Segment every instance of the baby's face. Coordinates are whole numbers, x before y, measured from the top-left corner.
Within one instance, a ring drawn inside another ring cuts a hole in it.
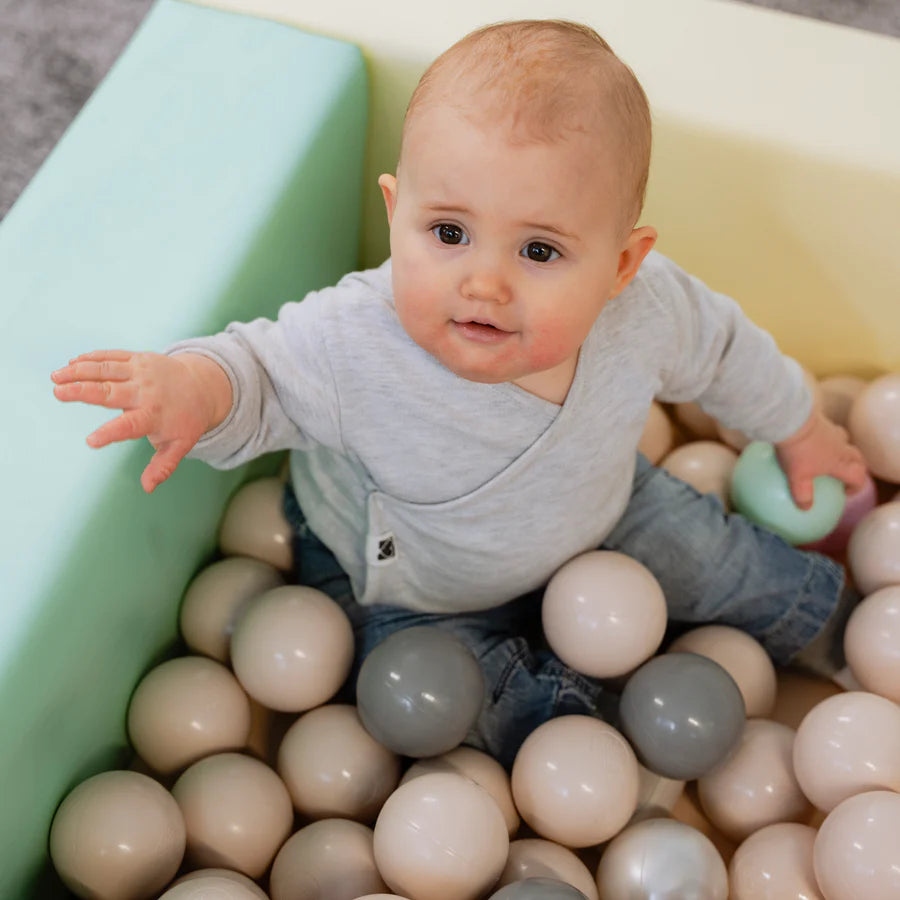
[[[530,390],[541,378],[558,380],[574,373],[578,351],[605,303],[631,280],[621,273],[623,247],[634,238],[622,235],[622,208],[615,182],[615,169],[595,141],[579,134],[560,142],[510,143],[507,130],[499,126],[477,126],[453,110],[437,107],[419,111],[407,134],[397,181],[391,176],[380,177],[391,223],[391,247],[396,308],[400,321],[413,340],[453,372],[469,380],[488,383],[525,381]]]

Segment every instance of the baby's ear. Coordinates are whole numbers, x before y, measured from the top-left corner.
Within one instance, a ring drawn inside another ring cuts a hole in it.
[[[636,275],[643,261],[655,244],[658,236],[656,229],[650,226],[642,226],[631,231],[623,248],[620,252],[616,280],[611,296],[614,297],[623,291]]]
[[[378,179],[378,184],[382,191],[386,208],[387,216],[389,224],[391,224],[396,204],[397,186],[397,181],[395,176],[390,174],[382,174]]]

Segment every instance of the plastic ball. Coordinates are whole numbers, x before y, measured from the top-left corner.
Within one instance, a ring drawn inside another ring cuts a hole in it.
[[[378,870],[391,889],[419,900],[476,900],[495,883],[505,864],[509,845],[507,829],[501,812],[489,794],[469,779],[452,773],[434,773],[419,777],[398,788],[385,803],[374,827],[374,853]]]
[[[469,778],[489,793],[500,809],[506,823],[508,832],[511,836],[519,829],[520,818],[513,801],[509,775],[500,763],[488,754],[471,747],[461,746],[442,755],[418,760],[404,774],[400,783],[404,784],[421,775],[437,772],[449,772],[459,774]]]
[[[127,717],[128,733],[134,748],[144,762],[158,773],[170,774],[205,756],[218,752],[241,749],[246,745],[251,725],[250,701],[233,674],[219,662],[201,656],[186,656],[167,661],[154,668],[140,681],[130,701]]]
[[[780,669],[776,675],[777,688],[775,706],[768,718],[796,730],[807,713],[825,699],[842,693],[842,688],[833,681],[796,670]]]
[[[654,900],[658,898],[692,898],[696,900],[728,900],[728,879],[725,865],[712,843],[697,830],[672,819],[654,818],[630,826],[614,838],[603,852],[597,872],[597,885],[601,898],[627,897],[631,900]]]
[[[730,506],[730,486],[738,455],[733,449],[717,441],[695,441],[681,446],[671,452],[661,461],[660,466],[668,471],[673,476],[691,485],[701,494],[713,493],[718,497],[727,510]]]
[[[874,791],[857,795],[844,801],[830,813],[820,827],[814,846],[814,868],[817,880],[827,900],[896,900],[900,893],[900,794],[886,791]]]
[[[78,897],[99,900],[119,900],[124,897],[142,900],[156,896],[175,875],[185,851],[185,825],[177,803],[163,787],[148,776],[128,771],[108,771],[91,777],[75,787],[64,799],[56,812],[50,829],[49,850],[54,867],[66,886]]]
[[[271,900],[352,900],[362,895],[387,890],[387,886],[379,874],[375,863],[372,829],[353,821],[337,818],[330,818],[315,822],[300,829],[285,842],[276,856],[270,874],[269,887]]]
[[[195,763],[183,773],[172,788],[172,794],[184,817],[187,835],[187,855],[196,867],[225,866],[253,878],[260,878],[289,834],[293,823],[293,811],[288,791],[276,773],[262,762],[242,754],[224,753],[208,757]]]
[[[368,822],[374,821],[384,802],[397,786],[400,776],[400,760],[392,751],[377,742],[362,725],[355,706],[335,704],[312,710],[301,716],[285,733],[278,751],[277,770],[287,787],[297,811],[313,819],[336,817]]]
[[[668,653],[649,660],[629,678],[621,696],[620,715],[623,730],[642,763],[653,772],[673,779],[692,780],[701,777],[726,759],[740,740],[746,718],[742,695],[735,681],[722,666],[705,657],[690,653]]]
[[[893,585],[881,589],[870,595],[856,607],[849,618],[844,635],[844,647],[846,660],[855,678],[865,690],[882,696],[900,704],[900,585]]]
[[[539,877],[514,882],[491,894],[489,900],[587,900],[586,895],[571,885],[561,880]]]
[[[655,465],[673,448],[675,441],[675,433],[673,425],[663,407],[655,400],[651,405],[638,446],[638,450],[647,457],[650,462]]]
[[[866,692],[857,691],[841,693],[824,701],[811,710],[800,724],[795,737],[793,755],[795,774],[802,790],[815,806],[827,812],[852,795],[880,789],[900,790],[900,707],[885,698]]]
[[[214,562],[199,573],[188,586],[180,609],[179,626],[185,641],[192,650],[224,663],[230,660],[230,639],[236,621],[249,601],[266,591],[284,584],[284,578],[280,572],[268,563],[247,557],[234,556]]]
[[[787,478],[779,465],[773,444],[757,441],[750,444],[743,450],[734,469],[731,487],[731,496],[734,509],[753,522],[769,529],[792,544],[806,544],[824,537],[835,529],[843,513],[845,498],[844,486],[838,479],[828,476],[819,476],[814,479],[814,497],[811,509],[802,510],[794,504]]]
[[[871,477],[867,474],[862,488],[846,495],[845,508],[837,525],[827,536],[808,544],[804,544],[801,548],[837,557],[842,556],[846,551],[853,532],[859,523],[877,504],[877,488]]]
[[[203,876],[186,880],[181,880],[160,896],[159,900],[258,900],[267,896],[257,886],[255,890],[226,876],[218,875],[203,875]]]
[[[278,477],[267,477],[252,481],[242,486],[231,499],[224,513],[219,532],[219,547],[225,556],[247,556],[262,560],[283,571],[290,571],[293,565],[292,530],[283,513],[284,484]]]
[[[866,381],[860,377],[845,375],[837,375],[820,379],[819,386],[822,397],[822,412],[829,420],[842,427],[847,428],[849,423],[849,415],[854,401],[859,394],[866,386]]]
[[[739,841],[765,826],[780,822],[801,822],[806,820],[812,811],[811,805],[801,790],[793,771],[792,755],[795,732],[786,726],[762,719],[751,719],[746,724],[739,745],[726,761],[698,780],[698,791],[700,803],[710,822],[732,839]]]
[[[667,609],[664,594],[654,575],[639,562],[621,553],[598,550],[581,554],[564,564],[553,576],[546,587],[542,604],[542,621],[544,633],[551,648],[562,661],[577,671],[596,678],[609,678],[626,674],[650,657],[660,645],[666,629]]]
[[[740,629],[719,625],[709,625],[695,628],[679,636],[668,648],[668,652],[690,652],[709,658],[724,668],[734,678],[743,698],[747,717],[767,717],[774,707],[776,699],[777,679],[774,664],[762,645],[750,635]]]
[[[598,900],[598,894],[593,876],[583,861],[571,850],[551,841],[540,839],[527,838],[511,842],[506,865],[497,883],[497,887],[503,887],[509,884],[529,879],[551,879],[568,884],[580,891],[587,900]]]
[[[309,587],[286,585],[269,591],[255,599],[245,610],[235,625],[231,644],[232,666],[240,683],[250,696],[268,708],[284,712],[302,712],[328,701],[339,689],[350,671],[354,650],[353,632],[347,616],[336,602],[322,592]]]
[[[851,407],[849,419],[849,430],[852,441],[862,453],[870,471],[877,477],[890,482],[900,483],[900,373],[892,373],[874,379],[857,395]]]
[[[187,882],[213,877],[227,879],[246,889],[249,893],[248,898],[252,897],[258,900],[270,900],[269,896],[252,880],[243,874],[233,870],[218,868],[205,868],[192,871],[178,878],[172,886],[173,888]],[[201,894],[196,900],[206,900]]]
[[[369,653],[359,671],[356,688],[358,713],[365,727],[375,739],[398,754],[414,757],[436,756],[455,748],[464,740],[480,714],[484,698],[484,679],[479,664],[469,649],[452,634],[433,627],[419,626],[397,631],[381,642]]]
[[[848,564],[858,588],[863,595],[869,595],[886,586],[900,583],[900,500],[881,504],[863,517],[854,530],[848,544]]]
[[[817,830],[807,825],[792,823],[780,823],[766,826],[748,837],[736,850],[729,866],[731,900],[824,900],[817,884],[813,867],[813,850]]]
[[[587,716],[569,715],[552,719],[539,726],[526,739],[516,755],[512,770],[512,790],[516,806],[522,817],[537,834],[568,847],[586,847],[606,841],[625,826],[636,808],[639,784],[637,761],[631,747],[619,732],[604,722]]]

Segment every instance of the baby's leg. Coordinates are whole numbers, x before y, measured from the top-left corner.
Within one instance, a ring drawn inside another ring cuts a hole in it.
[[[335,700],[354,703],[356,676],[365,657],[382,640],[402,628],[424,625],[445,629],[460,639],[477,658],[485,679],[485,697],[482,711],[465,743],[483,750],[509,768],[523,740],[540,724],[558,715],[583,714],[614,720],[617,701],[613,694],[603,690],[599,682],[570,670],[544,644],[540,624],[541,592],[536,592],[496,608],[476,613],[449,615],[427,614],[389,605],[362,606],[353,599],[349,579],[327,547],[309,529],[289,488],[284,510],[293,527],[296,582],[320,589],[341,605],[353,625],[356,648],[354,666],[343,691]]]
[[[843,666],[842,640],[844,623],[859,596],[845,586],[844,569],[823,555],[797,550],[772,533],[753,524],[739,515],[727,515],[717,497],[703,494],[639,456],[630,502],[623,516],[602,546],[640,560],[659,580],[665,594],[671,620],[688,623],[716,623],[736,626],[758,639],[779,666],[794,660],[829,676]]]

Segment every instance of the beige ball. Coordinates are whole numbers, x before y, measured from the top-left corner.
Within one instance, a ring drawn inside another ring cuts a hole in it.
[[[716,419],[705,412],[696,402],[674,403],[673,411],[676,421],[696,440],[718,440],[718,431]]]
[[[813,849],[817,831],[807,825],[791,823],[779,823],[766,826],[748,837],[736,850],[729,866],[731,900],[824,900],[817,884],[813,868]]]
[[[354,900],[362,895],[386,891],[387,887],[377,870],[373,850],[373,833],[371,829],[357,822],[338,818],[328,818],[310,824],[293,834],[282,847],[274,861],[270,877],[269,888],[272,900]]]
[[[545,590],[542,605],[542,620],[544,632],[549,645],[561,660],[578,672],[597,678],[609,678],[627,674],[653,655],[664,637],[667,619],[667,609],[663,591],[653,574],[639,562],[623,554],[611,551],[597,550],[581,554],[564,564],[551,578]]]
[[[199,877],[188,879],[181,879],[161,896],[158,900],[258,900],[262,898],[268,900],[267,895],[251,882],[252,888],[227,876],[206,874]]]
[[[632,821],[659,815],[668,815],[679,801],[683,794],[686,786],[686,781],[667,778],[651,771],[639,763],[638,765],[639,781],[638,802]]]
[[[476,900],[495,883],[505,865],[509,844],[507,829],[501,812],[489,794],[468,778],[453,773],[434,773],[415,778],[398,788],[385,803],[375,825],[374,836],[374,852],[378,870],[392,890],[416,900]]]
[[[772,711],[776,702],[777,683],[775,667],[762,645],[747,633],[729,626],[709,625],[693,629],[678,637],[668,648],[668,652],[690,652],[707,657],[722,666],[733,678],[741,692],[744,701],[747,717],[767,717]]]
[[[702,494],[716,494],[726,509],[730,509],[730,488],[733,471],[739,455],[730,447],[716,441],[696,441],[680,446],[664,457],[659,465],[675,477],[689,484]]]
[[[189,585],[181,606],[179,625],[184,641],[194,651],[227,664],[230,657],[230,640],[235,622],[248,602],[260,594],[284,584],[284,578],[278,570],[263,561],[246,557],[236,556],[220,560],[203,569]]]
[[[494,889],[498,889],[510,883],[532,878],[552,878],[571,885],[583,893],[588,900],[599,900],[595,880],[585,863],[571,850],[551,841],[530,838],[510,842],[507,862]]]
[[[520,818],[513,801],[509,775],[500,763],[486,753],[471,747],[461,746],[440,756],[417,760],[403,776],[400,783],[404,784],[413,779],[422,775],[437,772],[449,772],[459,774],[469,778],[485,790],[494,799],[503,815],[510,836],[516,833],[520,824]]]
[[[821,702],[842,692],[842,688],[833,681],[795,670],[779,669],[776,673],[776,698],[774,708],[767,718],[781,723],[796,730],[807,713]]]
[[[65,798],[55,813],[50,830],[49,849],[53,864],[64,883],[76,896],[96,900],[143,900],[156,896],[175,875],[185,851],[185,824],[176,802],[162,786],[148,776],[128,771],[108,771],[91,777],[76,786]]]
[[[138,755],[157,773],[170,774],[209,754],[244,748],[249,735],[251,720],[249,699],[232,673],[223,665],[205,657],[187,656],[169,660],[152,669],[139,683],[129,704],[127,722],[129,737]]]
[[[397,786],[400,776],[400,758],[375,740],[363,726],[354,706],[335,704],[311,710],[300,717],[285,734],[278,751],[277,771],[284,781],[297,811],[312,819],[335,818],[351,819],[366,823],[374,821],[384,802]]]
[[[849,618],[844,637],[844,649],[847,662],[855,678],[865,690],[885,697],[900,704],[900,585],[892,585],[876,591],[859,604]]]
[[[338,691],[350,671],[354,650],[353,632],[347,616],[335,601],[322,592],[309,587],[286,585],[267,592],[254,600],[236,623],[231,646],[233,669],[240,683],[250,696],[268,708],[284,712],[302,712],[326,702]]]
[[[863,517],[853,530],[848,545],[848,563],[856,583],[862,595],[868,595],[886,586],[900,583],[900,502],[894,501],[877,506]]]
[[[853,691],[839,694],[818,704],[802,721],[795,736],[793,756],[795,774],[802,790],[815,806],[827,812],[848,797],[867,791],[882,789],[900,790],[900,707],[885,698],[866,692]]]
[[[886,791],[876,791],[860,794],[845,800],[832,811],[821,825],[814,847],[814,868],[817,880],[827,900],[896,900],[900,893],[900,794]]]
[[[655,401],[651,405],[641,438],[637,449],[646,456],[652,464],[656,464],[667,454],[671,451],[675,444],[675,431],[672,423],[661,404]]]
[[[725,762],[698,780],[698,793],[701,806],[712,824],[734,840],[741,841],[754,832],[768,825],[780,822],[801,822],[806,820],[812,811],[811,805],[801,790],[793,771],[792,755],[795,732],[786,726],[763,719],[750,719],[746,724],[739,745]]]
[[[852,441],[861,451],[872,474],[886,481],[900,484],[900,373],[892,373],[874,379],[857,395],[850,410],[849,429]]]
[[[227,879],[246,889],[249,893],[249,897],[256,898],[256,900],[269,900],[268,895],[252,880],[241,873],[232,870],[220,868],[203,868],[185,874],[174,882],[173,888],[187,882],[213,877]]]
[[[822,410],[825,416],[842,427],[847,428],[849,423],[849,417],[853,402],[859,394],[866,386],[866,381],[859,377],[847,375],[835,375],[818,380],[822,398]]]
[[[222,753],[197,761],[183,773],[173,787],[172,794],[181,810],[186,824],[188,857],[196,867],[219,866],[230,868],[255,879],[262,875],[289,834],[293,823],[293,810],[287,789],[274,771],[254,758],[234,753]]]
[[[224,513],[219,532],[219,548],[225,556],[246,556],[262,560],[283,571],[289,571],[293,566],[292,530],[283,513],[283,502],[284,484],[278,477],[265,477],[246,483],[232,497]]]
[[[511,782],[514,800],[522,818],[539,835],[568,847],[587,847],[608,840],[626,825],[637,807],[639,784],[638,763],[632,748],[620,733],[604,722],[587,716],[569,715],[549,720],[534,730],[523,743],[514,760]]]

